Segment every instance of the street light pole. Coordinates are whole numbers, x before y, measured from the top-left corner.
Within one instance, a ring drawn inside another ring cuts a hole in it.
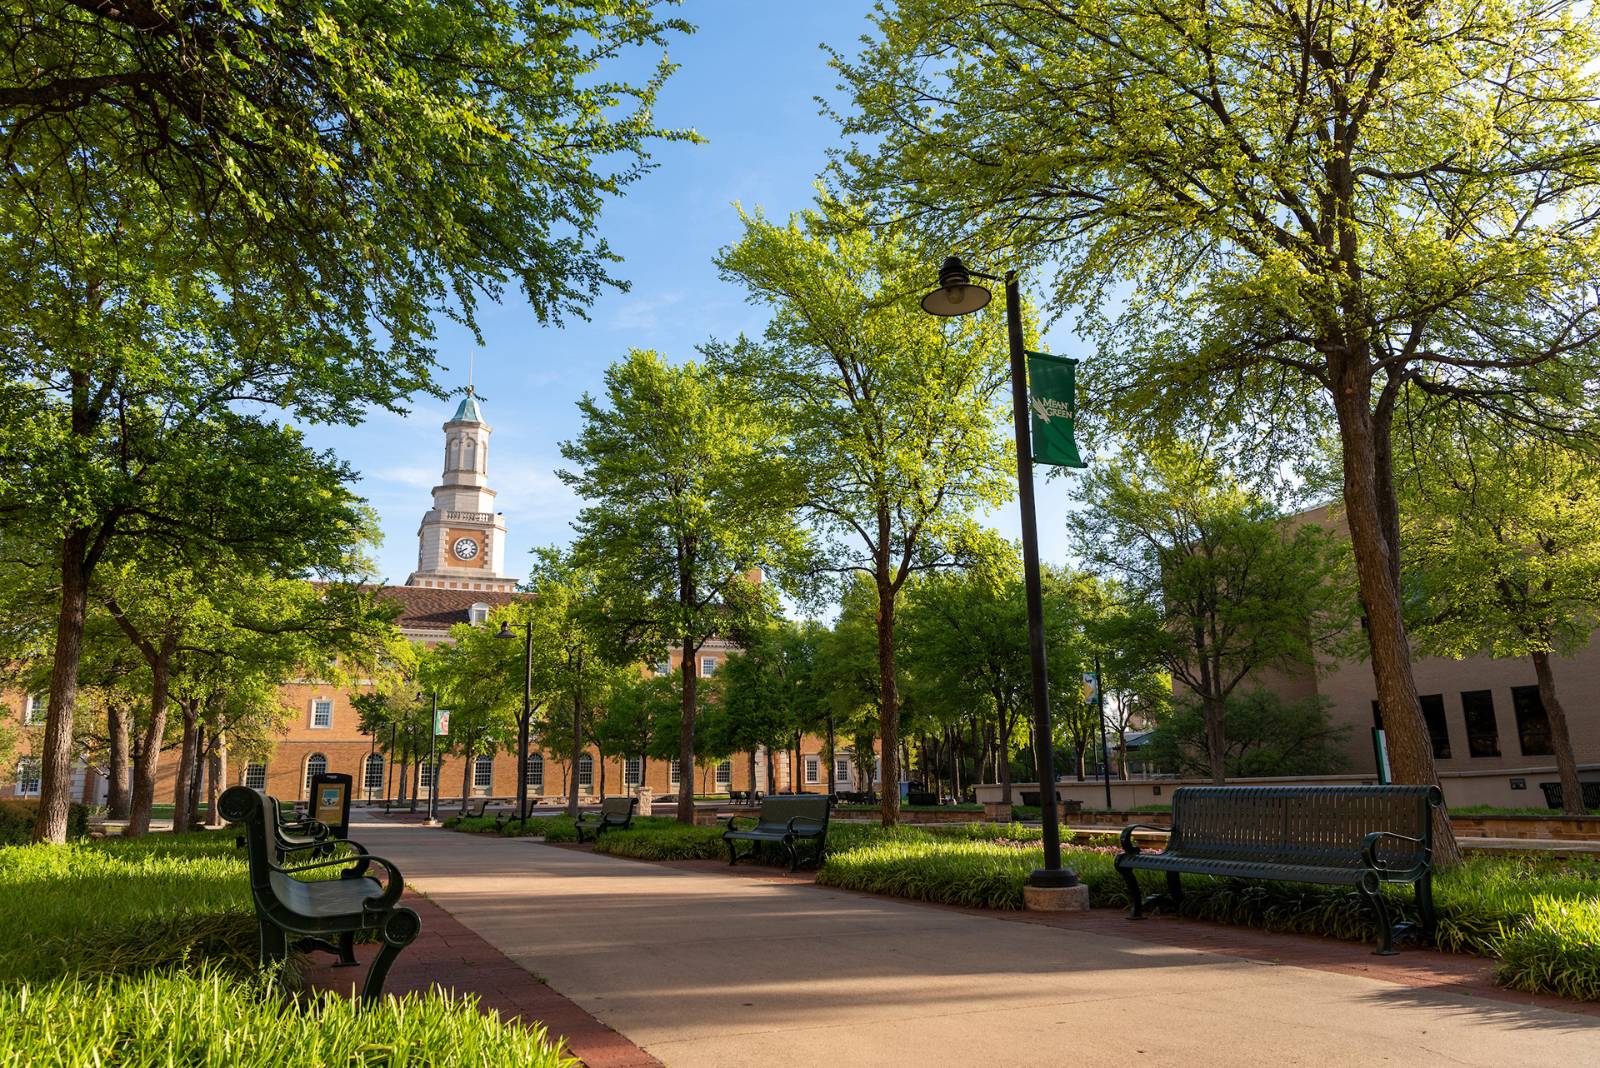
[[[923,298],[922,308],[937,316],[962,315],[982,309],[991,299],[987,289],[969,283],[975,277],[1004,282],[1005,291],[1016,460],[1028,625],[1035,755],[1040,788],[1044,867],[1029,874],[1027,885],[1043,888],[1072,887],[1079,883],[1074,871],[1062,867],[1059,822],[1053,754],[1053,735],[1047,685],[1047,665],[1043,613],[1041,573],[1033,480],[1027,381],[1027,355],[1024,342],[1017,271],[1008,269],[1003,279],[968,271],[955,256],[947,258],[940,272],[940,287]]]
[[[517,819],[526,819],[528,814],[527,803],[527,772],[528,766],[531,717],[532,621],[528,620],[520,624],[525,630],[524,699],[518,730],[517,799]],[[508,639],[514,637],[507,621],[502,620],[501,628],[495,637]]]
[[[436,822],[436,802],[438,790],[437,780],[439,767],[436,758],[438,698],[434,691],[431,695],[432,703],[432,714],[430,722],[430,746],[429,763],[430,769],[429,784],[430,794],[428,808],[428,820],[430,824]]]

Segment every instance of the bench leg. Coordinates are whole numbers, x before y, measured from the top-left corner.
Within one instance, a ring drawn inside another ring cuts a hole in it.
[[[791,838],[783,842],[788,856],[788,873],[793,874],[796,870],[798,859],[798,855],[795,843]]]
[[[354,932],[343,932],[340,936],[338,947],[339,961],[333,966],[338,967],[353,967],[359,963],[354,954]]]
[[[1414,887],[1415,897],[1421,929],[1429,945],[1436,945],[1436,917],[1433,903],[1430,872],[1417,881]]]
[[[1165,904],[1175,912],[1180,908],[1183,895],[1180,873],[1176,871],[1168,871],[1166,875],[1167,892]]]
[[[1139,886],[1135,874],[1131,870],[1118,865],[1117,869],[1124,881],[1131,905],[1130,919],[1144,919],[1143,903]]]
[[[286,959],[289,951],[288,940],[282,929],[268,921],[258,919],[261,963],[266,965]]]
[[[369,969],[360,994],[360,1000],[363,1007],[371,1005],[381,997],[388,972],[400,952],[415,939],[420,932],[420,920],[414,911],[400,906],[386,917],[381,933],[383,946]]]
[[[1395,955],[1397,951],[1393,945],[1393,931],[1387,906],[1384,900],[1381,885],[1374,878],[1372,887],[1364,883],[1358,888],[1372,906],[1376,916],[1378,932],[1378,946],[1373,952],[1378,955]]]

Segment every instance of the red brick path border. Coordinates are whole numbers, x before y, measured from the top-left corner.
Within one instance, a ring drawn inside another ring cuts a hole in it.
[[[421,993],[435,987],[478,995],[482,1008],[496,1010],[502,1018],[541,1023],[553,1035],[564,1039],[569,1053],[590,1068],[663,1068],[660,1061],[539,980],[437,905],[408,889],[403,900],[421,918],[421,934],[396,960],[384,989],[392,994]],[[312,988],[352,996],[377,950],[376,944],[356,946],[361,968],[335,968],[328,953],[314,953],[306,969],[306,981]]]

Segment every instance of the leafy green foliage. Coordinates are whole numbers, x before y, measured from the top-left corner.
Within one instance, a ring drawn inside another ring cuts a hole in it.
[[[1533,901],[1531,910],[1495,946],[1501,962],[1496,967],[1496,980],[1511,988],[1533,992],[1546,992],[1586,1001],[1600,1001],[1600,898],[1592,896],[1555,900],[1544,898]]]
[[[1223,718],[1225,736],[1224,767],[1228,777],[1248,777],[1331,774],[1343,770],[1347,762],[1342,741],[1351,728],[1332,724],[1327,699],[1317,695],[1292,702],[1271,691],[1258,689],[1232,695],[1224,701]],[[1210,775],[1205,716],[1198,700],[1176,700],[1170,712],[1159,720],[1140,758],[1155,767],[1171,770],[1182,776]]]
[[[363,1007],[355,1000],[327,996],[301,1007],[288,1000],[268,975],[253,979],[211,967],[197,970],[105,977],[85,982],[70,977],[23,984],[0,984],[0,1066],[7,1068],[82,1068],[98,1064],[222,1064],[267,1068],[283,1065],[346,1065],[391,1066],[421,1063],[447,1068],[514,1064],[537,1068],[578,1068],[540,1024],[502,1020],[497,1012],[481,1012],[474,997],[410,994]]]
[[[20,845],[31,841],[37,816],[38,802],[20,799],[0,799],[0,846]],[[68,839],[80,839],[88,833],[89,808],[81,803],[72,803],[69,807],[67,833]]]
[[[674,825],[668,828],[638,829],[603,834],[595,843],[595,852],[636,859],[653,861],[695,859],[712,859],[726,856],[726,848],[721,839],[723,828]]]

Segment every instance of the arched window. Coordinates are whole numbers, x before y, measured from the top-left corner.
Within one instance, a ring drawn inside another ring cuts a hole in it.
[[[591,790],[593,786],[594,762],[591,754],[583,754],[580,758],[578,764],[578,775],[580,787],[585,790]]]
[[[542,792],[544,776],[544,759],[541,753],[529,753],[525,773],[526,785]]]
[[[475,440],[470,436],[465,438],[462,468],[471,471],[477,471],[478,469]]]
[[[489,619],[490,607],[486,602],[476,602],[469,607],[469,621],[474,624],[486,623]],[[482,588],[479,583],[476,588]]]
[[[381,791],[384,787],[385,765],[385,760],[383,755],[379,753],[372,753],[365,759],[364,776],[364,788],[370,793]]]
[[[308,794],[313,777],[327,772],[327,759],[322,753],[314,753],[307,759],[305,786]]]
[[[492,791],[493,781],[493,758],[487,755],[481,755],[476,758],[474,768],[473,777],[475,789],[486,792]]]
[[[732,768],[731,761],[725,760],[718,764],[715,770],[715,781],[718,789],[726,789],[731,786]]]
[[[258,791],[264,791],[266,786],[266,765],[262,763],[250,763],[245,766],[243,777],[243,786]]]

